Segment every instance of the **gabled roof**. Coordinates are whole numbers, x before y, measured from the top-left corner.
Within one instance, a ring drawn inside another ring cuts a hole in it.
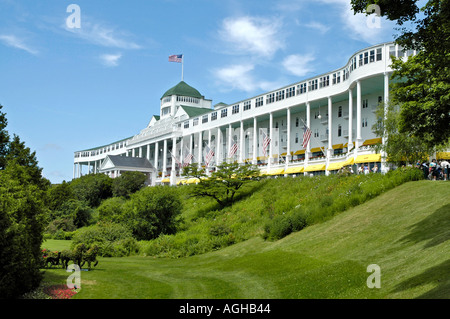
[[[181,81],[175,86],[171,88],[167,91],[164,94],[161,99],[165,97],[174,95],[181,96],[185,96],[197,98],[201,99],[204,98],[200,93],[200,92],[183,81]]]
[[[212,111],[211,109],[207,108],[202,108],[194,107],[190,106],[180,105],[180,109],[181,108],[185,111],[189,118],[197,117],[206,113],[208,113]]]
[[[101,166],[101,170],[108,164],[108,166],[118,168],[126,168],[152,170],[154,169],[153,165],[149,162],[147,158],[133,157],[129,157],[117,155],[107,155]]]

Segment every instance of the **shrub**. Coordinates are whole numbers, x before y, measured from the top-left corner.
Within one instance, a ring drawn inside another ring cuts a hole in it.
[[[104,174],[90,174],[74,180],[70,183],[71,187],[74,197],[80,201],[86,202],[92,208],[96,207],[100,204],[102,200],[112,197],[112,179],[108,176]]]
[[[143,187],[144,187],[147,178],[145,174],[141,172],[131,172],[125,171],[118,177],[113,180],[112,185],[112,193],[114,197],[122,197],[129,198],[131,194],[135,193]]]
[[[102,221],[120,222],[124,219],[122,215],[123,211],[123,207],[125,200],[118,197],[114,197],[104,200],[101,204],[96,210],[97,211],[99,220]]]
[[[182,204],[178,194],[168,187],[160,186],[145,188],[132,195],[129,201],[125,202],[123,216],[125,221],[132,231],[135,238],[139,240],[148,240],[156,238],[161,234],[171,234],[175,232],[178,220],[177,217],[181,212]]]
[[[77,230],[72,240],[72,247],[82,243],[88,246],[98,245],[99,251],[99,255],[107,257],[119,257],[131,255],[137,251],[138,247],[136,240],[133,238],[131,230],[127,226],[109,222],[100,222],[97,224]]]

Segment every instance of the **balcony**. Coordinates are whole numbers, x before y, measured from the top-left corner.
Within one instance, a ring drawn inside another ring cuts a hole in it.
[[[320,135],[320,141],[324,142],[327,141],[328,141],[328,134],[322,134],[324,135]]]

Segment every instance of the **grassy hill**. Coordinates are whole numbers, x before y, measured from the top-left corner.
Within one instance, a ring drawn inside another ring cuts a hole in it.
[[[450,298],[450,197],[450,182],[417,181],[404,184],[358,206],[349,209],[340,214],[274,242],[265,241],[258,236],[220,250],[200,255],[176,259],[147,257],[101,258],[96,270],[82,273],[82,291],[73,298],[275,298]],[[381,288],[368,289],[366,282],[368,275],[367,266],[371,264],[378,264],[381,270]],[[68,274],[60,269],[46,270],[46,280],[65,282]]]

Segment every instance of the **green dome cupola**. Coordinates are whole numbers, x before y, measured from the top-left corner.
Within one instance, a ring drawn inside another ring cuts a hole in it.
[[[183,81],[181,81],[175,86],[171,88],[165,92],[161,99],[165,98],[166,97],[174,95],[179,96],[184,96],[202,99],[203,97],[198,90],[192,87]]]

